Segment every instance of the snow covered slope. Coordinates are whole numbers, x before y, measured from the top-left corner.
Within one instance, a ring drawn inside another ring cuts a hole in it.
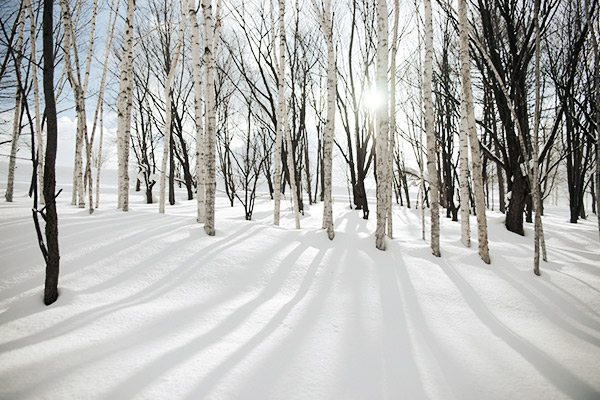
[[[180,201],[162,216],[138,194],[132,194],[132,212],[116,212],[115,187],[106,186],[100,209],[91,215],[69,205],[70,193],[63,193],[58,200],[61,259],[60,298],[48,308],[42,304],[44,266],[31,219],[27,172],[22,172],[13,204],[0,201],[0,399],[507,399],[600,399],[600,254],[596,221],[569,224],[567,209],[547,207],[544,219],[550,263],[541,264],[542,277],[534,277],[531,225],[523,238],[505,231],[502,214],[489,212],[491,265],[486,265],[478,258],[476,242],[470,249],[460,245],[460,225],[442,218],[441,259],[432,256],[427,242],[421,240],[420,214],[413,209],[394,208],[395,236],[384,253],[374,249],[374,219],[365,222],[341,197],[334,206],[335,240],[330,242],[321,227],[322,206],[308,207],[301,230],[294,230],[290,203],[282,203],[282,227],[272,227],[272,203],[266,196],[258,199],[254,222],[244,221],[241,207],[229,208],[224,197],[217,200],[216,237],[207,237],[195,218],[195,201]],[[68,172],[58,186],[70,190]],[[5,188],[5,173],[2,169],[0,188]]]

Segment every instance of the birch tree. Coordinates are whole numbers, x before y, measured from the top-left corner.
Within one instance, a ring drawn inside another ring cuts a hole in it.
[[[35,121],[35,135],[37,143],[38,184],[39,188],[43,188],[44,150],[44,144],[41,125],[41,115],[40,96],[38,76],[37,42],[38,32],[37,18],[31,0],[25,0],[25,7],[29,10],[30,28],[31,64],[32,72],[32,82],[34,93]],[[43,189],[40,194],[40,200],[41,204],[45,204]]]
[[[216,116],[215,85],[214,80],[216,68],[215,54],[219,38],[220,26],[219,12],[221,7],[221,0],[218,1],[216,9],[217,23],[213,15],[212,4],[210,0],[202,0],[202,7],[204,22],[204,44],[205,86],[205,143],[206,149],[205,155],[206,181],[205,188],[206,192],[205,205],[205,224],[204,228],[207,235],[211,236],[215,235],[214,213],[215,209],[216,183],[216,128],[215,124]]]
[[[21,131],[22,109],[23,94],[20,85],[17,85],[15,96],[15,107],[13,117],[12,137],[9,161],[7,183],[5,198],[7,202],[13,202],[14,186],[14,179],[19,139]],[[14,50],[15,71],[20,74],[23,55],[24,30],[25,26],[26,8],[22,3],[19,10],[17,26],[18,36]]]
[[[120,77],[118,101],[118,117],[117,132],[118,154],[118,209],[124,211],[128,211],[129,207],[129,175],[128,171],[129,163],[129,151],[133,82],[133,52],[134,18],[136,6],[136,0],[128,0],[127,4],[122,61]]]
[[[281,187],[281,164],[282,142],[285,134],[288,149],[287,156],[287,161],[289,173],[289,177],[294,216],[296,228],[300,229],[299,210],[296,183],[296,177],[292,143],[289,128],[287,113],[287,108],[285,102],[285,58],[286,46],[285,23],[284,19],[285,13],[285,0],[279,0],[278,4],[279,8],[278,18],[279,36],[279,54],[274,59],[277,65],[278,102],[277,115],[277,130],[275,156],[276,169],[275,170],[275,200],[274,221],[275,225],[279,225],[280,215]],[[273,31],[273,35],[275,35],[275,31],[272,1],[271,4],[271,15]],[[275,50],[273,47],[273,54],[275,55]]]
[[[431,0],[424,0],[425,20],[425,48],[423,92],[424,98],[425,129],[427,140],[427,170],[430,193],[431,235],[431,245],[433,256],[440,257],[439,239],[440,234],[439,217],[439,193],[438,176],[436,164],[436,144],[432,90],[433,60],[433,28],[432,19]]]
[[[487,222],[485,208],[485,200],[483,187],[482,168],[482,161],[480,148],[476,130],[471,79],[470,68],[468,10],[466,0],[459,0],[459,25],[460,47],[460,60],[462,89],[461,108],[464,109],[464,117],[466,120],[466,124],[472,157],[473,179],[473,183],[475,198],[475,204],[477,216],[479,254],[483,261],[488,264],[490,263],[487,234]],[[466,203],[466,199],[461,197],[461,209]],[[464,150],[461,145],[461,152]]]
[[[387,211],[387,189],[388,185],[387,181],[388,177],[386,164],[388,159],[387,154],[389,139],[388,74],[388,12],[386,0],[377,0],[377,26],[378,30],[377,41],[376,76],[376,90],[381,102],[376,111],[376,174],[377,180],[376,187],[377,207],[376,211],[377,219],[375,236],[376,240],[376,248],[380,250],[385,250],[385,235]]]
[[[470,194],[468,181],[469,177],[468,139],[468,125],[465,107],[461,106],[460,112],[459,149],[459,162],[460,170],[459,185],[460,203],[461,225],[461,241],[466,247],[470,247],[471,243],[470,236],[470,219],[469,204]]]
[[[67,77],[74,93],[77,116],[77,130],[75,146],[75,156],[73,178],[73,184],[72,205],[79,204],[80,209],[85,207],[85,178],[91,179],[91,145],[88,136],[85,100],[88,86],[94,45],[96,21],[98,8],[98,1],[94,0],[87,55],[85,63],[84,75],[82,78],[78,51],[75,37],[77,18],[74,22],[67,0],[60,0],[63,24],[65,32],[64,44],[65,66]],[[83,149],[84,143],[86,150],[87,168],[84,176],[83,165]],[[90,198],[89,211],[93,213],[92,192],[92,185],[89,181]],[[70,57],[73,50],[73,58]]]
[[[325,0],[322,10],[318,5],[316,0],[312,0],[313,7],[318,18],[325,40],[327,48],[327,117],[325,129],[324,146],[324,202],[323,229],[326,229],[329,239],[333,240],[335,234],[333,226],[332,205],[332,154],[333,140],[335,129],[335,112],[336,90],[336,64],[333,40],[333,22],[331,12],[331,0]]]
[[[192,69],[194,85],[194,112],[196,147],[197,206],[197,222],[204,223],[205,205],[205,179],[204,156],[204,137],[203,126],[202,103],[202,83],[201,58],[200,54],[201,50],[200,33],[196,8],[193,0],[186,0],[186,4],[188,12],[188,17],[191,28],[192,50]]]
[[[160,190],[159,213],[165,213],[165,199],[166,177],[167,162],[169,158],[169,151],[172,132],[172,100],[171,85],[177,66],[183,41],[183,36],[185,24],[185,19],[182,18],[180,25],[179,37],[174,59],[167,76],[164,89],[165,107],[165,120],[164,133],[163,154],[160,181]]]
[[[91,168],[92,158],[91,151],[93,144],[96,131],[98,127],[98,119],[100,133],[98,153],[98,157],[96,181],[96,202],[95,207],[99,208],[99,201],[100,181],[102,162],[103,130],[103,110],[104,98],[108,68],[108,63],[113,41],[116,24],[118,17],[118,12],[121,1],[113,0],[110,7],[111,11],[109,16],[104,61],[98,97],[93,122],[91,137],[88,147],[88,157],[87,161],[86,174],[90,174],[89,181],[90,206],[92,203],[92,189]]]

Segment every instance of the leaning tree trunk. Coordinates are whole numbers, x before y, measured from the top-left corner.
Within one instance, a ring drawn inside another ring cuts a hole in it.
[[[21,130],[22,108],[23,95],[21,86],[17,84],[17,88],[15,96],[15,108],[14,112],[12,136],[8,170],[7,184],[5,198],[7,202],[13,202],[14,186],[14,178],[16,166],[16,160],[18,148],[18,143]],[[14,52],[15,52],[15,69],[19,75],[20,73],[22,58],[22,52],[24,36],[25,16],[26,18],[25,7],[21,6],[18,18],[18,37]]]
[[[128,0],[125,26],[123,52],[118,100],[118,122],[117,131],[118,153],[118,208],[124,211],[128,211],[129,203],[129,149],[131,117],[133,80],[133,51],[134,43],[133,39],[134,31],[134,18],[136,6],[136,0]]]
[[[43,19],[43,80],[47,134],[47,139],[44,169],[44,198],[46,199],[45,234],[47,242],[46,271],[44,297],[44,304],[49,305],[56,301],[58,294],[59,261],[58,222],[55,199],[55,167],[57,144],[57,123],[54,87],[54,56],[53,33],[53,0],[44,0]]]
[[[335,128],[336,75],[336,64],[333,39],[333,23],[331,13],[331,0],[326,0],[322,12],[319,8],[315,0],[313,0],[313,6],[319,18],[320,25],[325,38],[327,49],[327,116],[324,140],[324,192],[324,202],[323,229],[327,229],[328,238],[332,241],[335,235],[333,226],[332,205],[332,157],[333,139]]]
[[[43,189],[44,173],[43,175],[44,161],[44,145],[42,133],[41,122],[40,93],[39,89],[38,74],[37,45],[37,39],[38,35],[37,28],[37,18],[31,0],[26,0],[26,5],[29,11],[30,25],[31,55],[32,79],[34,94],[35,118],[35,136],[37,143],[37,153],[38,177],[39,187]],[[39,198],[41,204],[45,204],[45,202],[42,189]]]
[[[182,18],[180,29],[179,38],[175,56],[167,76],[164,89],[165,103],[165,126],[163,148],[163,154],[161,170],[160,185],[160,190],[159,213],[164,214],[165,210],[166,174],[167,162],[169,158],[169,155],[172,150],[172,100],[171,85],[177,66],[183,39],[183,35],[185,23],[185,19]],[[173,179],[173,168],[171,168],[170,179]],[[171,163],[173,163],[173,158],[171,153]]]
[[[377,0],[377,26],[378,30],[377,45],[376,70],[376,85],[378,96],[382,96],[382,101],[376,111],[376,171],[377,179],[376,188],[377,206],[376,213],[377,217],[375,237],[376,239],[376,248],[380,250],[385,250],[386,246],[385,241],[385,235],[387,211],[387,171],[386,164],[388,159],[387,154],[389,143],[388,72],[388,13],[386,0]]]
[[[432,90],[433,60],[433,30],[432,19],[431,0],[424,0],[425,16],[425,50],[423,92],[424,98],[425,124],[425,128],[427,140],[427,170],[431,202],[431,248],[434,256],[440,257],[440,248],[439,244],[440,236],[439,207],[439,191],[438,176],[436,164],[436,144]]]
[[[476,131],[471,81],[470,70],[469,45],[468,30],[468,10],[466,0],[459,0],[459,19],[460,41],[460,59],[462,83],[462,107],[464,108],[467,125],[467,129],[471,147],[473,174],[473,182],[478,228],[478,236],[479,254],[483,261],[488,264],[490,263],[487,234],[487,222],[485,210],[485,201],[482,172],[482,158]]]
[[[111,12],[109,16],[105,54],[102,74],[97,103],[94,118],[89,148],[90,153],[93,143],[96,130],[98,126],[98,119],[100,120],[99,124],[100,134],[97,159],[96,192],[96,199],[95,208],[99,208],[99,201],[100,181],[102,162],[103,128],[103,108],[109,57],[111,51],[120,2],[118,1],[115,9],[115,0],[113,0],[111,7]],[[88,156],[88,165],[92,162],[91,157],[91,153]],[[87,78],[90,74],[86,71],[86,88],[87,86]],[[92,202],[91,195],[92,192],[90,188],[90,206]]]

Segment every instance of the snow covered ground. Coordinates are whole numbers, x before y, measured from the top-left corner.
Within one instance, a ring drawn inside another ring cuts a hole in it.
[[[432,256],[427,243],[421,239],[420,215],[413,209],[394,207],[395,236],[384,253],[374,248],[374,219],[366,221],[347,207],[347,199],[340,195],[334,207],[336,238],[330,243],[321,227],[322,206],[311,206],[301,220],[302,230],[294,230],[289,201],[285,205],[281,228],[272,225],[272,203],[264,196],[258,200],[253,222],[244,221],[242,207],[229,208],[225,198],[218,198],[217,236],[208,238],[195,220],[195,201],[180,201],[160,216],[155,205],[145,205],[141,194],[133,193],[130,213],[116,212],[115,186],[107,173],[101,207],[93,215],[70,205],[70,176],[66,169],[59,174],[59,186],[66,190],[58,199],[61,260],[60,298],[48,308],[42,302],[44,267],[31,218],[27,166],[20,166],[15,203],[5,203],[6,165],[0,166],[0,399],[534,399],[600,399],[600,250],[596,219],[569,225],[566,207],[547,207],[544,221],[550,263],[542,263],[542,277],[532,274],[532,229],[528,223],[525,238],[506,232],[501,214],[489,212],[489,233],[492,264],[487,266],[478,258],[475,234],[472,249],[460,245],[460,225],[442,218],[441,259]]]

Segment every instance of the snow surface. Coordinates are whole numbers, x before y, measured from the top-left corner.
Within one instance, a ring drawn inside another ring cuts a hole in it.
[[[284,203],[281,228],[272,225],[272,202],[264,195],[258,200],[253,222],[244,221],[242,207],[229,208],[225,197],[217,198],[216,237],[207,237],[195,218],[195,201],[180,201],[159,216],[156,205],[143,205],[143,194],[132,192],[131,212],[116,212],[114,173],[105,174],[100,209],[90,216],[87,211],[70,206],[70,177],[68,169],[59,171],[59,186],[66,190],[58,199],[61,261],[60,298],[48,308],[42,304],[44,266],[32,223],[27,166],[19,165],[14,203],[0,202],[0,399],[490,399],[600,399],[600,254],[596,219],[569,225],[567,207],[547,207],[544,219],[550,263],[541,263],[542,277],[532,274],[532,228],[527,224],[525,238],[506,232],[501,213],[489,212],[489,233],[492,265],[486,265],[478,258],[475,234],[472,248],[461,246],[459,224],[442,217],[441,258],[435,258],[421,237],[420,214],[413,209],[394,207],[395,236],[384,253],[374,248],[374,219],[366,221],[347,207],[347,197],[339,195],[334,206],[335,238],[331,243],[321,227],[322,206],[308,206],[300,230],[294,229],[290,202]],[[0,187],[4,195],[6,164],[0,165]]]

